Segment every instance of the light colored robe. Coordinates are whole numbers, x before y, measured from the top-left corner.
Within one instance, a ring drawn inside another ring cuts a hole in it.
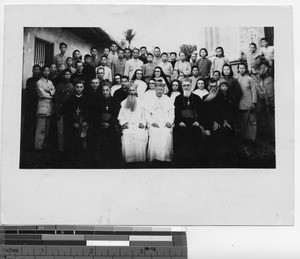
[[[157,96],[154,98],[149,102],[145,103],[144,110],[145,108],[145,116],[149,133],[149,139],[147,155],[149,162],[154,160],[170,162],[172,160],[173,150],[173,128],[166,127],[166,123],[173,124],[175,115],[174,114],[174,106],[171,100],[168,96],[164,95],[159,98]],[[160,128],[153,127],[151,123],[157,123]]]
[[[135,111],[131,111],[131,110],[125,107],[127,99],[123,100],[121,104],[121,108],[118,117],[119,122],[121,126],[127,123],[129,128],[123,130],[121,139],[122,145],[122,154],[125,162],[146,162],[146,150],[148,139],[148,134],[146,128],[146,122],[143,109],[141,105],[141,101],[137,97],[137,105]],[[139,128],[139,123],[141,123],[145,126],[143,129]]]

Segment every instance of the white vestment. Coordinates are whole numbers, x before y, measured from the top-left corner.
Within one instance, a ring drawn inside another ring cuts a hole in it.
[[[144,113],[144,111],[141,106],[140,100],[137,97],[137,103],[135,111],[131,111],[131,110],[125,107],[127,99],[123,100],[121,104],[121,108],[118,117],[119,122],[121,126],[127,123],[129,128],[124,130],[121,138],[122,146],[122,154],[125,162],[145,162],[146,158],[146,150],[148,139],[148,134],[146,128],[146,123]],[[141,123],[145,126],[143,129],[139,128],[139,123]]]
[[[173,129],[166,127],[166,123],[170,123],[172,125],[174,121],[174,106],[170,98],[166,95],[162,95],[159,99],[157,96],[154,98],[150,98],[151,102],[146,102],[144,106],[145,112],[145,116],[147,124],[149,131],[149,139],[147,156],[149,161],[150,162],[154,160],[162,161],[166,161],[170,162],[172,160],[173,150],[173,138],[172,133]],[[157,123],[160,128],[153,127],[151,123]]]

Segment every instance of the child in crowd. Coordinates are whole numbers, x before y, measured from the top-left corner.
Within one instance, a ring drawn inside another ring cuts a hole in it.
[[[75,49],[77,50],[74,50],[72,54],[73,62],[73,66],[75,67],[76,60],[77,61],[82,61],[82,56],[79,50]]]
[[[171,75],[173,71],[173,67],[171,63],[169,62],[168,61],[168,56],[166,52],[164,52],[161,54],[161,58],[162,62],[159,63],[158,66],[161,67],[169,83],[170,81],[171,83]]]
[[[171,81],[175,80],[179,80],[179,71],[176,69],[174,69],[171,76]]]
[[[190,63],[186,61],[186,54],[184,52],[180,52],[179,55],[180,60],[175,63],[175,65],[174,69],[175,69],[179,71],[179,80],[183,79],[184,78],[189,76],[191,72],[191,67]]]
[[[217,70],[213,72],[212,78],[217,81],[217,82],[219,86],[219,81],[221,77],[221,75],[220,71]]]
[[[194,91],[196,87],[196,83],[199,78],[200,78],[199,74],[199,70],[197,66],[193,66],[192,69],[192,75],[189,79],[191,80],[191,86],[190,91],[192,92]]]
[[[74,66],[73,65],[73,61],[72,57],[68,57],[66,60],[66,69],[69,69],[73,75],[74,74],[76,73],[76,70]]]
[[[148,83],[152,76],[154,72],[155,66],[155,64],[153,62],[153,58],[154,58],[152,53],[148,53],[147,56],[147,61],[148,61],[147,63],[143,65],[142,69],[143,75],[145,79],[145,82]]]
[[[230,62],[229,61],[228,58],[227,59],[224,55],[224,51],[222,47],[218,47],[215,49],[216,55],[216,56],[213,60],[211,68],[211,76],[213,76],[214,71],[219,70],[217,71],[222,71],[223,65]]]
[[[208,92],[205,87],[205,78],[203,77],[201,77],[197,80],[196,85],[197,88],[193,93],[197,95],[202,99],[203,97],[204,96],[208,94]]]
[[[208,52],[206,48],[201,48],[199,52],[200,57],[197,61],[196,64],[199,70],[199,75],[205,77],[206,79],[209,78],[212,64],[211,60],[210,60],[207,58],[208,54]]]

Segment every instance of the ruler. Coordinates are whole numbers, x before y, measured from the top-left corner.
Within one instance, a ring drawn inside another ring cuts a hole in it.
[[[186,232],[184,228],[180,227],[121,227],[80,225],[82,226],[58,225],[29,226],[0,226],[0,255],[2,259],[103,259],[127,259],[132,258],[136,259],[140,258],[147,259],[187,259],[187,247]]]

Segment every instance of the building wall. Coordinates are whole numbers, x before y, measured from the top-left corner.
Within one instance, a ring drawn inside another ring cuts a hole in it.
[[[79,49],[83,57],[86,53],[90,53],[90,49],[93,45],[81,38],[66,30],[63,30],[59,28],[25,28],[24,31],[23,59],[23,73],[22,86],[24,90],[27,78],[32,77],[32,68],[34,61],[34,47],[35,37],[45,40],[49,42],[54,43],[54,55],[59,54],[59,43],[63,41],[68,45],[66,55],[72,57],[72,53],[75,49]]]

